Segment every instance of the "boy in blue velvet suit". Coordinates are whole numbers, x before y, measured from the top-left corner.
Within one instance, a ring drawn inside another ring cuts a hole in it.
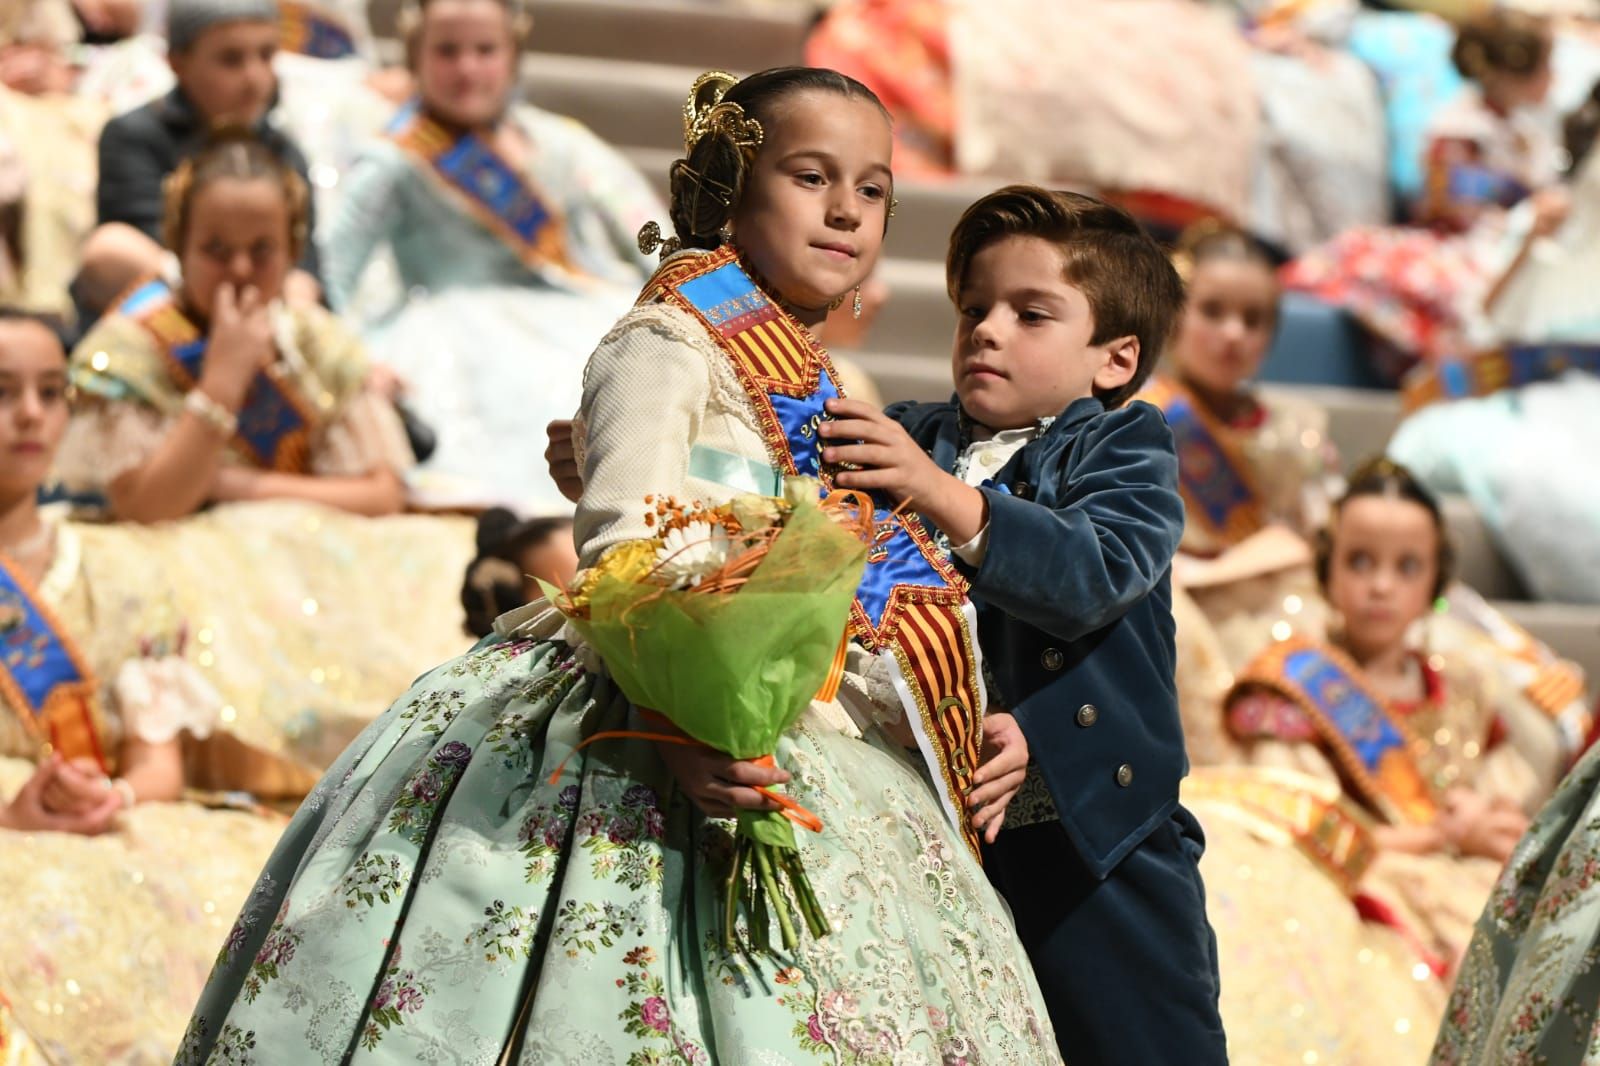
[[[1170,568],[1184,527],[1173,438],[1157,408],[1129,400],[1148,377],[1182,304],[1182,284],[1162,251],[1127,213],[1088,197],[1013,185],[969,207],[952,236],[946,279],[960,315],[954,342],[955,399],[945,404],[900,404],[882,413],[856,400],[831,401],[823,460],[861,468],[837,476],[840,487],[880,489],[912,505],[947,541],[977,605],[991,701],[1014,714],[1032,753],[1027,775],[985,851],[986,870],[1011,906],[1048,1004],[1064,1058],[1075,1065],[1225,1064],[1215,944],[1204,910],[1201,828],[1177,800],[1187,764],[1175,690]]]

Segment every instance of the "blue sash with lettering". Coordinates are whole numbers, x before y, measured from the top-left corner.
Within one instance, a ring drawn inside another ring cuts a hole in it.
[[[1309,716],[1322,741],[1344,773],[1376,809],[1397,821],[1428,822],[1438,813],[1434,796],[1413,756],[1414,737],[1364,679],[1359,668],[1340,651],[1299,637],[1275,644],[1241,674],[1236,687],[1263,687],[1289,699]]]
[[[97,684],[71,640],[27,580],[4,556],[0,556],[0,694],[33,734],[67,759],[90,758],[105,771],[106,765],[96,713]]]
[[[533,268],[554,264],[572,272],[576,270],[568,253],[564,222],[526,177],[495,151],[489,142],[474,133],[455,134],[424,114],[415,100],[403,108],[389,126],[388,137],[426,166],[427,170],[462,201],[470,214],[513,250],[524,263]]]
[[[238,414],[238,429],[234,438],[240,449],[261,468],[301,474],[308,469],[310,431],[316,420],[315,413],[290,382],[275,373],[265,371],[258,373]],[[139,287],[119,305],[118,312],[139,323],[151,334],[165,355],[172,374],[181,392],[194,388],[201,377],[206,350],[206,339],[178,306],[172,290],[161,280],[153,280]]]
[[[356,55],[357,51],[353,36],[344,22],[316,5],[298,0],[279,0],[280,24],[280,48],[284,51],[321,59],[341,59]]]
[[[963,798],[978,763],[984,695],[965,582],[944,557],[915,516],[896,514],[875,498],[875,537],[849,622],[849,637],[891,661],[901,698],[927,764],[939,782],[946,813],[978,852]],[[732,247],[707,254],[681,257],[663,266],[645,288],[640,302],[664,301],[689,313],[704,327],[731,362],[757,415],[773,466],[784,474],[816,477],[831,492],[834,471],[821,462],[817,428],[826,417],[825,401],[842,395],[832,362],[807,331],[764,293],[741,266]]]
[[[1262,528],[1264,510],[1245,457],[1229,436],[1228,431],[1179,384],[1165,378],[1154,378],[1140,397],[1162,409],[1173,435],[1179,462],[1180,491],[1186,503],[1188,516],[1204,525],[1212,533],[1233,544]]]

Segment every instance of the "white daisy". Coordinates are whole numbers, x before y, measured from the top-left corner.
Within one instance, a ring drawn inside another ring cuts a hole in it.
[[[658,566],[657,572],[671,588],[697,587],[703,579],[726,564],[732,552],[732,543],[725,529],[720,525],[698,522],[693,522],[682,528],[669,530],[657,552]]]

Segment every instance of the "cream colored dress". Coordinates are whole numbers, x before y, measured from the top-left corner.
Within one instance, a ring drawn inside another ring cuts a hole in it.
[[[158,1064],[168,1062],[231,916],[282,829],[282,817],[261,811],[211,809],[193,802],[142,804],[121,815],[116,830],[99,837],[0,830],[0,1026],[0,1063]],[[114,753],[126,732],[159,742],[186,728],[208,732],[219,707],[152,702],[136,708],[126,697],[133,668],[159,669],[126,649],[138,644],[118,601],[101,599],[85,575],[85,546],[71,525],[57,528],[55,559],[38,590],[102,683],[102,750]],[[11,706],[0,707],[0,797],[7,802],[30,776],[40,755],[39,742]]]
[[[72,351],[73,379],[88,399],[75,415],[56,461],[55,474],[69,487],[80,492],[102,492],[122,474],[148,461],[183,414],[184,392],[173,377],[163,352],[144,326],[117,310],[103,317]],[[392,404],[364,386],[369,366],[361,341],[332,314],[320,308],[292,308],[278,304],[272,316],[279,368],[314,411],[306,473],[321,476],[362,476],[382,467],[404,477],[416,464]],[[224,463],[255,465],[238,447],[229,447],[223,454]]]
[[[1266,531],[1245,541],[1231,540],[1195,517],[1196,503],[1186,495],[1188,519],[1174,569],[1174,616],[1177,628],[1177,685],[1191,762],[1199,766],[1236,762],[1240,754],[1222,726],[1221,700],[1232,684],[1234,675],[1274,638],[1293,632],[1321,633],[1326,609],[1311,566],[1310,536],[1327,520],[1340,462],[1327,434],[1327,414],[1318,407],[1290,397],[1259,396],[1263,419],[1254,427],[1212,427],[1221,445],[1237,457],[1257,496]],[[1236,549],[1221,566],[1212,561],[1230,549]],[[1161,406],[1158,391],[1144,397]]]
[[[1406,709],[1391,703],[1391,715],[1404,721],[1416,741],[1411,755],[1436,799],[1453,787],[1467,787],[1490,799],[1509,802],[1531,814],[1549,795],[1549,786],[1499,712],[1510,699],[1492,675],[1471,659],[1445,660],[1436,654],[1425,669],[1435,671],[1442,684],[1442,697]],[[1431,957],[1452,967],[1471,938],[1472,927],[1495,882],[1501,864],[1488,859],[1435,853],[1420,855],[1380,850],[1359,884],[1359,891],[1384,903]],[[1369,798],[1356,794],[1298,707],[1277,694],[1246,688],[1229,701],[1228,723],[1251,766],[1294,771],[1337,784],[1380,821],[1395,821],[1393,816],[1372,811]]]

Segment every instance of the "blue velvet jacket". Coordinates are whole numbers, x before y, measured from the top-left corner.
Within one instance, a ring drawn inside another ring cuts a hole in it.
[[[1169,571],[1185,525],[1173,438],[1159,409],[1139,401],[1107,413],[1100,400],[1077,400],[1038,437],[1019,450],[993,479],[980,487],[989,506],[988,549],[978,568],[954,560],[969,581],[979,616],[979,638],[996,690],[990,700],[1015,714],[1054,800],[1066,833],[1091,872],[1102,878],[1175,809],[1187,763],[1174,679],[1175,652]],[[957,406],[950,404],[897,404],[887,410],[947,472],[954,469],[960,447]]]

